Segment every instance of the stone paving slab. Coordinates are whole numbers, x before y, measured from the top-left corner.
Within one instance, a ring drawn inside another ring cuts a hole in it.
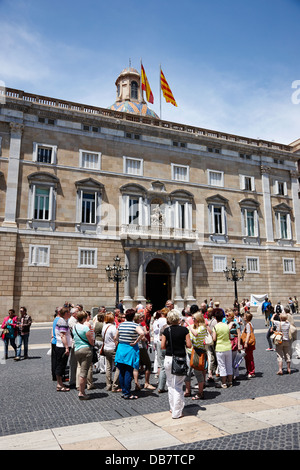
[[[201,441],[223,438],[230,435],[234,435],[256,431],[278,426],[289,425],[300,422],[300,391],[272,397],[269,396],[211,405],[200,407],[187,407],[182,419],[173,420],[169,411],[128,417],[115,420],[89,423],[0,437],[0,450],[126,450],[152,450],[169,448]]]

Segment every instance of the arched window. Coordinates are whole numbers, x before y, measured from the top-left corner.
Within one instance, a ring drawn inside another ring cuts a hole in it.
[[[132,81],[131,84],[131,98],[134,99],[138,99],[138,83],[136,81]]]

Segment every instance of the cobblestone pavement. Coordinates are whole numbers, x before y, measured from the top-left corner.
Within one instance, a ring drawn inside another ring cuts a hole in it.
[[[106,392],[105,387],[105,375],[94,373],[95,389],[88,391],[92,398],[85,402],[79,401],[76,389],[66,393],[56,393],[56,383],[52,381],[50,371],[50,358],[47,354],[49,346],[51,328],[47,325],[34,325],[31,332],[29,358],[15,363],[12,350],[9,359],[0,363],[1,378],[0,387],[0,397],[2,405],[2,411],[0,423],[0,436],[15,436],[19,434],[79,425],[91,423],[119,422],[125,418],[137,419],[143,416],[156,416],[169,410],[167,393],[163,394],[142,390],[138,393],[139,399],[132,402],[122,400],[119,393]],[[243,377],[245,372],[244,363],[240,368],[240,380],[230,389],[219,389],[209,385],[205,390],[205,400],[196,403],[190,398],[186,398],[186,411],[189,416],[200,410],[205,410],[219,404],[237,403],[243,400],[254,400],[261,397],[276,397],[300,392],[300,382],[299,365],[296,359],[292,359],[292,375],[276,376],[277,367],[276,353],[267,351],[266,330],[262,317],[254,317],[254,325],[257,341],[257,347],[254,355],[256,371],[256,377],[250,380]],[[210,438],[188,443],[162,446],[166,449],[185,451],[208,450],[218,449],[231,450],[246,449],[250,450],[299,449],[300,417],[299,408],[295,406],[295,422],[286,424],[283,418],[277,425],[272,424],[267,428],[235,433],[215,438]],[[300,316],[295,315],[296,326],[300,327]],[[151,383],[155,385],[155,377],[152,373]],[[143,375],[139,382],[143,383]],[[145,449],[149,448],[145,442]],[[183,421],[189,418],[174,421]]]

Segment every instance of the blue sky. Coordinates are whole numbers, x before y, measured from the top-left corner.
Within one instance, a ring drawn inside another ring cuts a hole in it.
[[[130,63],[139,70],[141,57],[154,97],[154,104],[149,106],[159,115],[159,69],[160,63],[178,104],[176,108],[162,100],[162,119],[254,138],[260,138],[288,144],[300,137],[300,67],[299,55],[300,35],[300,0],[203,0],[149,0],[145,2],[133,0],[122,1],[92,0],[0,0],[0,79],[6,86],[34,93],[107,108],[116,100],[115,81],[118,75]]]

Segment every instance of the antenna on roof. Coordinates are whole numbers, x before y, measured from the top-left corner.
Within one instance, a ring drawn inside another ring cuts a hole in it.
[[[129,68],[131,68],[131,59],[129,57]]]

